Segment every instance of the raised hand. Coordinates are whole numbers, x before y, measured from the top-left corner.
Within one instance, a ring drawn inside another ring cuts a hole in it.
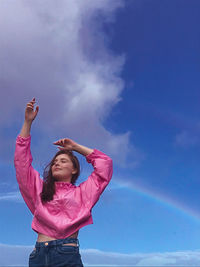
[[[35,98],[34,98],[29,102],[27,103],[25,111],[25,120],[20,133],[20,136],[24,137],[28,137],[30,134],[31,126],[33,121],[37,115],[37,114],[39,110],[39,106],[36,107],[35,112],[34,110]]]
[[[77,147],[77,143],[70,139],[66,138],[62,139],[61,139],[53,143],[55,145],[59,146],[58,148],[61,150],[65,149],[71,151],[72,151]]]
[[[61,139],[53,143],[54,145],[58,145],[60,150],[66,149],[70,151],[75,151],[85,156],[93,152],[94,150],[87,147],[79,144],[70,139],[64,138],[65,139]]]
[[[36,106],[36,108],[34,112],[35,98],[34,98],[29,102],[27,103],[25,111],[25,120],[28,122],[32,122],[36,117],[39,110],[39,106]]]

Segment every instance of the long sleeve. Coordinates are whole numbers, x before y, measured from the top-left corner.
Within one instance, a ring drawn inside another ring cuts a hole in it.
[[[26,137],[22,137],[18,134],[16,141],[16,146],[15,150],[14,161],[16,172],[16,176],[20,191],[25,202],[32,213],[33,214],[34,214],[36,201],[38,194],[41,192],[42,188],[43,181],[40,177],[39,173],[32,167],[32,157],[30,149],[31,137],[31,136]]]
[[[96,149],[94,149],[94,151],[90,154],[86,156],[86,158],[87,162],[92,164],[94,169],[94,170],[91,174],[86,181],[83,182],[79,185],[81,190],[82,199],[86,207],[90,209],[94,206],[110,181],[112,177],[113,171],[113,164],[112,159],[102,152]]]

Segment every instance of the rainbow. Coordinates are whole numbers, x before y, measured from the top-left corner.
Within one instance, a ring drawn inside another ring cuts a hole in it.
[[[130,181],[126,181],[119,178],[114,177],[113,181],[117,186],[119,188],[125,188],[130,190],[144,197],[149,198],[149,199],[160,203],[160,204],[165,206],[171,209],[178,211],[183,214],[187,216],[192,217],[192,219],[200,221],[200,212],[193,210],[184,204],[173,199],[168,196],[158,193],[160,192],[153,191],[147,188],[147,186],[141,185],[139,185],[129,180]]]

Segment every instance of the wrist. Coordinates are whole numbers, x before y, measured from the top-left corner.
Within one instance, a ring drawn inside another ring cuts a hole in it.
[[[24,121],[24,125],[31,126],[33,121],[31,120],[25,119]]]
[[[75,151],[83,155],[84,156],[86,156],[92,153],[94,150],[82,145],[77,144],[74,149],[74,151]]]
[[[80,145],[77,143],[76,142],[73,146],[73,151],[79,152],[80,148]]]

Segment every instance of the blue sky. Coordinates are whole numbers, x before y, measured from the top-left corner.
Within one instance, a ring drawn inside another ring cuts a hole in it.
[[[5,252],[0,257],[0,264],[25,264],[29,253],[34,246],[37,236],[31,228],[32,215],[21,198],[15,176],[13,161],[15,139],[22,125],[25,105],[34,96],[40,108],[38,116],[32,127],[32,152],[34,160],[33,165],[42,174],[43,167],[47,164],[57,150],[52,144],[57,138],[69,137],[84,145],[104,151],[113,158],[114,166],[113,178],[93,210],[94,224],[81,229],[79,235],[84,264],[131,264],[136,266],[181,265],[197,265],[200,260],[200,212],[199,207],[200,169],[199,165],[200,151],[200,102],[199,49],[200,39],[199,18],[200,4],[199,0],[130,0],[84,1],[61,0],[57,5],[52,1],[18,1],[2,0],[0,4],[0,31],[2,32],[0,46],[1,69],[0,80],[1,89],[0,94],[2,101],[0,119],[0,165],[2,177],[0,184],[0,211],[2,215],[0,223],[0,246]],[[78,183],[84,181],[92,170],[83,157],[79,156],[82,168],[82,172]],[[11,263],[8,254],[20,256]]]

